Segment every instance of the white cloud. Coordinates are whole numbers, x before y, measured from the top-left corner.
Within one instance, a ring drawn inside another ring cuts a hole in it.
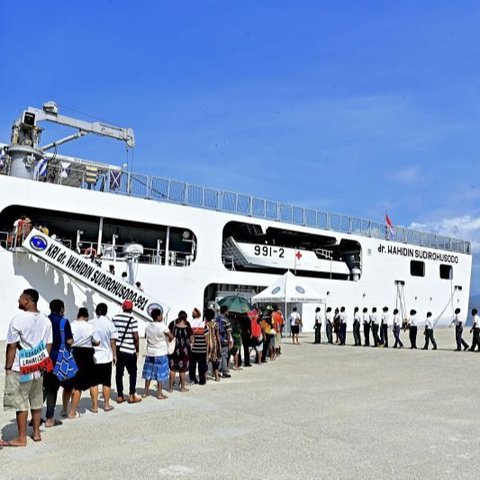
[[[420,178],[420,165],[414,165],[407,167],[398,170],[393,173],[392,177],[395,179],[405,183],[412,183],[416,181],[416,180]]]
[[[447,218],[438,221],[422,223],[413,222],[409,227],[411,229],[427,231],[460,239],[470,241],[472,244],[472,250],[475,252],[480,253],[480,216],[476,217],[472,217],[471,214],[457,217]]]

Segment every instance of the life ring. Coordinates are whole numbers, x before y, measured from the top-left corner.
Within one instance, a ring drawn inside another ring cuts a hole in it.
[[[84,255],[89,256],[89,257],[93,255],[95,258],[97,254],[96,248],[95,250],[93,247],[90,247],[84,250]]]

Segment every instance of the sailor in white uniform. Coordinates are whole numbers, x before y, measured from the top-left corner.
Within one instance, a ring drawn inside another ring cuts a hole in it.
[[[361,316],[359,312],[359,307],[355,307],[354,312],[353,333],[354,338],[355,346],[361,346],[360,326],[361,322]]]
[[[379,330],[379,325],[376,306],[372,308],[372,313],[370,316],[370,320],[372,332],[374,343],[374,347],[378,347],[380,343],[380,339],[378,334]]]
[[[480,351],[480,318],[478,315],[478,310],[476,309],[472,309],[473,324],[470,333],[474,332],[473,333],[472,345],[470,349],[470,351],[475,351],[475,347],[478,347],[478,351]]]
[[[456,351],[461,351],[463,346],[465,352],[469,347],[466,341],[462,338],[463,330],[463,319],[461,316],[461,309],[457,308],[454,313],[454,317],[453,318],[452,323],[455,327],[455,334],[456,342],[457,346]]]
[[[368,308],[363,308],[362,315],[362,319],[364,335],[364,346],[370,346],[370,318],[368,312]]]
[[[393,348],[403,348],[403,344],[400,339],[400,332],[402,323],[401,320],[398,309],[394,309],[393,314],[393,330],[395,341]]]
[[[431,317],[432,317],[432,313],[428,311],[425,323],[425,333],[424,331],[425,339],[425,344],[423,348],[424,350],[428,350],[429,342],[431,340],[433,346],[433,350],[437,350],[437,345],[433,335],[433,325]]]
[[[386,307],[383,307],[383,311],[381,317],[381,324],[380,328],[381,336],[381,344],[385,347],[383,348],[388,348],[388,324],[389,320],[388,307],[384,306]]]
[[[332,309],[333,308],[329,307],[326,310],[326,330],[327,340],[329,344],[333,344],[333,336],[332,332],[333,328],[333,318]]]
[[[409,317],[407,326],[409,329],[409,335],[411,347],[409,348],[414,349],[418,348],[417,347],[416,344],[417,332],[418,328],[416,316],[416,311],[412,309],[410,312],[410,317]]]

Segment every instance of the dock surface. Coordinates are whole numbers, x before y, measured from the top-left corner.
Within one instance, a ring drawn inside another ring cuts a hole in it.
[[[4,448],[0,452],[1,479],[81,479],[94,478],[115,479],[134,478],[157,479],[181,478],[190,479],[416,479],[478,478],[480,464],[480,427],[479,416],[480,380],[480,353],[454,352],[454,329],[435,331],[439,350],[422,351],[312,344],[313,336],[303,334],[300,346],[293,346],[285,338],[281,357],[269,363],[232,373],[232,378],[217,383],[210,380],[206,386],[192,385],[188,393],[172,392],[168,400],[160,401],[153,396],[136,405],[116,405],[113,412],[90,413],[90,396],[83,394],[80,411],[86,411],[79,420],[64,420],[63,425],[49,429],[42,428],[42,443],[33,443],[30,439],[27,448]],[[1,410],[0,417],[3,438],[7,440],[16,435],[13,413]],[[0,363],[3,367],[5,346],[2,341]],[[3,393],[4,371],[0,375],[0,389]],[[143,393],[143,380],[138,378],[139,393]],[[423,335],[419,333],[419,346],[423,347]],[[143,364],[142,357],[139,361],[139,378]],[[408,344],[407,334],[403,334],[403,343]],[[466,332],[465,338],[470,344],[471,336]],[[347,342],[353,339],[348,333]]]

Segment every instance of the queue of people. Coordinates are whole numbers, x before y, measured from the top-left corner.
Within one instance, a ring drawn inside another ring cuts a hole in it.
[[[416,310],[411,309],[407,320],[402,320],[398,309],[394,309],[392,319],[389,314],[389,308],[384,306],[380,317],[377,313],[377,308],[373,307],[370,314],[365,306],[360,314],[359,306],[354,308],[353,317],[353,330],[354,346],[362,346],[361,332],[363,326],[364,346],[389,348],[389,331],[392,331],[394,338],[393,348],[403,348],[404,344],[400,339],[401,331],[408,332],[409,337],[410,349],[417,349],[418,323]],[[480,351],[480,319],[477,308],[471,311],[473,322],[470,332],[472,336],[472,343],[471,348],[463,338],[464,322],[460,308],[456,308],[450,325],[455,327],[456,351]],[[327,307],[325,314],[327,343],[331,344],[335,343],[341,345],[346,345],[347,315],[343,306],[332,311],[332,307]],[[424,332],[425,341],[423,349],[428,350],[431,342],[433,351],[437,349],[437,345],[434,335],[434,323],[431,312],[427,312],[424,322]],[[321,344],[322,316],[320,306],[315,309],[315,322],[314,326],[315,336],[315,344]],[[292,339],[295,344],[295,339],[292,325]]]
[[[206,309],[203,313],[194,308],[190,319],[186,311],[180,311],[176,319],[167,326],[159,309],[151,311],[152,322],[145,329],[146,349],[142,373],[145,385],[142,397],[137,394],[138,361],[140,354],[140,340],[137,320],[133,313],[133,304],[129,299],[123,302],[121,312],[109,319],[107,304],[98,303],[92,318],[86,308],[80,308],[75,320],[71,322],[65,317],[65,306],[63,300],[55,299],[50,302],[50,313],[48,317],[38,310],[39,293],[33,289],[25,289],[20,296],[17,304],[21,312],[12,318],[7,332],[6,347],[4,409],[16,411],[18,437],[10,441],[0,440],[0,446],[26,446],[28,412],[31,411],[32,441],[41,442],[40,426],[43,421],[46,428],[62,425],[62,421],[55,417],[58,392],[63,388],[60,418],[74,420],[81,418],[79,406],[83,392],[89,391],[91,401],[89,410],[93,413],[100,412],[99,391],[101,385],[103,394],[103,410],[108,413],[114,409],[111,398],[113,368],[115,365],[116,402],[134,404],[149,396],[152,382],[157,383],[156,398],[163,400],[168,398],[164,388],[170,393],[174,392],[178,375],[178,392],[187,392],[187,374],[190,384],[206,385],[209,380],[217,381],[230,378],[232,371],[252,366],[250,355],[254,353],[254,363],[260,364],[276,358],[281,354],[281,340],[284,324],[283,316],[278,307],[267,307],[262,313],[259,309],[245,314],[229,314],[227,306],[222,306],[218,314],[212,309]],[[124,383],[125,370],[128,376],[128,395]],[[44,402],[46,406],[45,419],[40,418]]]

